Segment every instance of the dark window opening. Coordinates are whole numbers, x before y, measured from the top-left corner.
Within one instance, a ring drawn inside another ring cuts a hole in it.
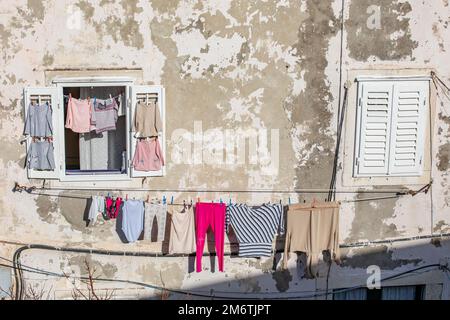
[[[119,106],[118,117],[115,130],[106,131],[98,134],[94,131],[87,133],[80,134],[72,131],[71,129],[65,128],[64,132],[65,150],[65,171],[67,175],[85,175],[108,174],[127,174],[126,138],[127,140],[126,128],[125,87],[94,87],[66,87],[63,89],[64,97],[64,125],[67,117],[68,95],[71,94],[72,98],[81,99],[91,98],[108,99],[110,96],[115,97]],[[121,99],[117,98],[121,94]]]
[[[366,288],[350,289],[335,289],[333,293],[333,300],[424,300],[425,285],[413,285],[411,286],[398,286],[384,287],[380,289],[370,289]]]

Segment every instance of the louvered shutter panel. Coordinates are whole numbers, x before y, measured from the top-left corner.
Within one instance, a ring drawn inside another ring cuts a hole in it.
[[[60,169],[62,164],[60,154],[62,136],[59,136],[59,132],[58,127],[60,119],[59,118],[59,110],[60,106],[58,102],[58,91],[56,87],[26,87],[24,90],[24,96],[25,118],[26,119],[28,115],[29,107],[31,100],[39,99],[40,97],[49,99],[52,109],[53,144],[53,156],[55,164],[55,170],[34,170],[27,167],[28,178],[39,179],[59,179],[61,170]],[[33,137],[27,136],[26,142],[27,148],[27,157],[29,153]]]
[[[389,165],[389,173],[393,175],[420,175],[422,170],[425,129],[425,122],[427,106],[427,95],[429,85],[428,81],[401,81],[394,84],[394,94],[392,118],[391,149]]]
[[[132,121],[133,123],[135,117],[136,105],[138,101],[138,96],[155,95],[157,95],[158,103],[163,128],[158,137],[162,153],[167,162],[166,150],[165,143],[166,145],[165,136],[165,90],[162,86],[156,85],[141,86],[137,85],[130,87],[131,106],[128,108],[129,112],[129,129],[130,135],[129,162],[129,166],[131,173],[131,177],[161,177],[165,175],[166,171],[166,166],[164,165],[160,171],[138,171],[131,165],[136,151],[137,141],[138,141],[132,128],[133,128]]]
[[[389,164],[391,109],[393,94],[393,82],[368,81],[359,84],[358,116],[357,127],[358,132],[357,149],[355,161],[355,172],[357,176],[384,175],[388,174]]]

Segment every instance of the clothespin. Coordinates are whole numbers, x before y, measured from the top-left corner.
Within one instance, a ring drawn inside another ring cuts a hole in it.
[[[279,202],[280,206],[282,203],[282,199],[280,199]]]
[[[224,203],[223,202],[221,197],[220,200],[220,204]]]
[[[288,204],[291,205],[291,198],[289,196],[288,200]]]
[[[200,201],[200,197],[198,197],[197,200],[198,204]],[[192,200],[191,199],[191,201],[192,201]]]
[[[231,196],[230,195],[229,202],[230,207],[232,204]]]
[[[193,204],[193,200],[191,198],[191,207]],[[198,198],[198,203],[200,199],[201,198]]]
[[[171,204],[173,204],[174,196],[172,194],[171,199]]]
[[[126,194],[126,201],[128,201],[128,194]]]

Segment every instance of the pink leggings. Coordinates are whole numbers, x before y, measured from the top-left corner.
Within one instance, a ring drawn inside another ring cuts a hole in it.
[[[204,245],[207,231],[210,225],[214,234],[216,253],[218,260],[219,271],[223,273],[224,243],[225,232],[224,228],[226,208],[226,204],[212,203],[196,203],[196,236],[196,271],[201,273],[202,267],[201,262],[204,250]]]

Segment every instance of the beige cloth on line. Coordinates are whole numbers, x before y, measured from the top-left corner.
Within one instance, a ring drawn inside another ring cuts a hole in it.
[[[307,263],[307,270],[311,276],[315,276],[316,272],[315,268],[317,265],[322,251],[329,250],[332,258],[338,261],[340,259],[339,240],[339,202],[325,202],[323,203],[317,203],[312,206],[309,204],[298,204],[289,206],[287,217],[286,240],[283,261],[283,268],[287,268],[290,252],[305,252],[308,258]]]
[[[168,250],[170,254],[177,253],[188,254],[192,253],[196,251],[195,228],[195,219],[193,206],[187,206],[179,210],[175,208],[169,208],[169,212],[171,215],[171,226],[170,233],[169,246]]]
[[[135,115],[134,119],[133,128],[136,133],[136,137],[151,137],[158,136],[158,132],[161,132],[163,128],[162,126],[162,122],[158,103],[154,101],[151,101],[147,104],[143,102],[139,101],[136,105]]]

